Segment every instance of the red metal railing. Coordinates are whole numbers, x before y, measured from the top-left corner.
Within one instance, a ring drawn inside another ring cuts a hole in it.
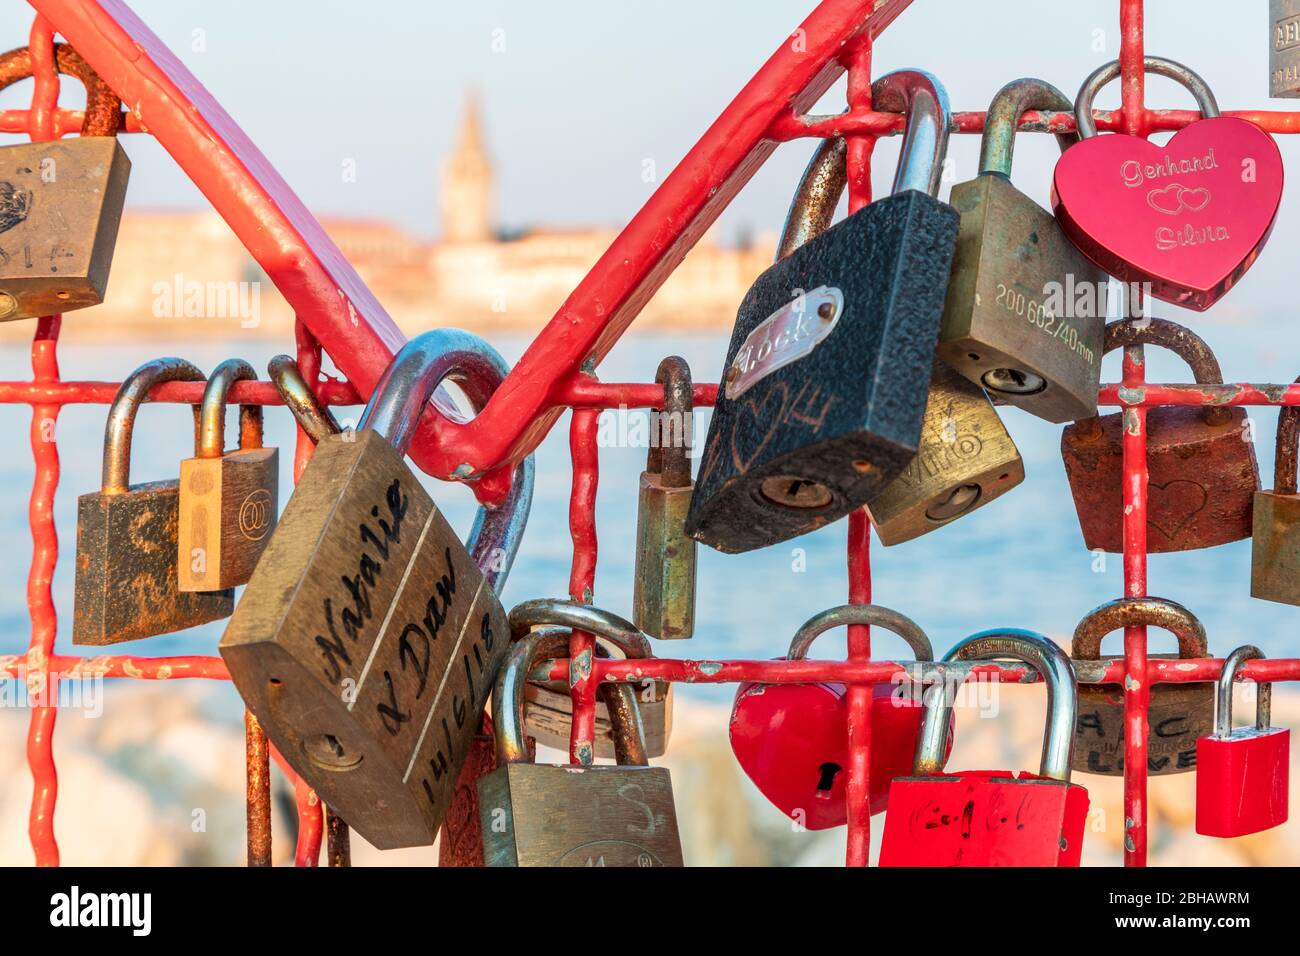
[[[870,203],[870,162],[875,140],[901,130],[900,116],[871,110],[871,43],[911,0],[824,0],[802,24],[802,50],[783,44],[650,199],[537,338],[480,417],[464,425],[428,416],[412,454],[424,469],[441,477],[472,474],[480,500],[499,501],[509,465],[536,446],[566,407],[573,410],[569,439],[573,463],[571,597],[592,601],[597,544],[594,504],[599,468],[595,430],[601,408],[657,406],[662,388],[652,383],[602,384],[587,369],[604,356],[652,293],[780,141],[835,135],[847,138],[850,210]],[[57,108],[59,81],[51,62],[54,31],[66,37],[131,108],[126,129],[154,134],[191,176],[298,312],[298,357],[304,375],[328,404],[354,404],[372,388],[401,339],[390,319],[282,180],[207,92],[119,0],[28,0],[38,11],[29,38],[35,70],[31,108],[0,111],[0,130],[43,141],[80,128],[80,113]],[[52,513],[60,462],[52,424],[65,404],[111,402],[118,383],[61,381],[57,361],[59,316],[36,323],[30,382],[0,382],[0,402],[32,406],[31,444],[36,470],[29,510],[33,548],[27,595],[33,630],[27,653],[0,658],[0,677],[25,680],[36,691],[57,680],[88,677],[229,679],[220,658],[54,655],[57,612],[50,587],[59,549]],[[849,686],[848,864],[866,865],[869,841],[868,776],[870,687],[903,671],[898,663],[870,661],[870,629],[850,627],[847,661],[594,661],[590,678],[574,683],[572,760],[591,759],[574,744],[593,735],[595,690],[600,681],[657,678],[686,683],[836,681]],[[1140,347],[1124,355],[1122,386],[1102,386],[1099,404],[1131,409],[1136,425],[1124,434],[1124,594],[1146,594],[1146,408],[1167,404],[1300,405],[1300,387],[1146,385]],[[1221,660],[1147,661],[1145,626],[1125,632],[1125,657],[1106,667],[1106,681],[1126,684],[1125,859],[1128,865],[1146,864],[1146,713],[1150,684],[1217,679]],[[1099,128],[1141,135],[1184,127],[1200,115],[1186,110],[1147,110],[1144,101],[1143,0],[1121,0],[1121,109],[1097,112]],[[318,800],[267,746],[253,720],[249,725],[250,863],[269,861],[269,818],[265,782],[271,756],[295,782],[300,821],[296,863],[315,866],[325,826]],[[29,832],[38,865],[58,864],[53,822],[58,778],[51,747],[57,708],[33,705],[26,749],[34,783]],[[848,519],[848,600],[870,602],[869,521],[861,510]],[[1300,659],[1272,659],[1247,663],[1243,676],[1262,681],[1300,681]],[[833,117],[806,117],[806,111],[845,70],[849,111]],[[1300,133],[1300,112],[1231,111],[1273,133]],[[237,404],[281,404],[269,383],[236,383],[229,399]],[[1072,115],[1028,113],[1020,125],[1031,132],[1073,130]],[[152,401],[196,403],[202,383],[170,383],[151,393]],[[989,664],[974,670],[996,680],[1022,682],[1028,677],[1025,666]],[[356,387],[319,376],[321,346]],[[983,112],[960,112],[954,119],[957,133],[982,132]],[[294,475],[306,464],[312,446],[299,432]],[[695,405],[713,405],[716,386],[695,386]],[[590,652],[592,636],[575,632],[569,653]],[[567,660],[554,662],[554,679],[568,679]]]

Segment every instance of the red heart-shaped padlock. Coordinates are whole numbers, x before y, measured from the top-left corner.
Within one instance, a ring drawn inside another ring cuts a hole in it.
[[[1252,123],[1232,117],[1219,117],[1217,105],[1202,79],[1182,65],[1148,56],[1146,70],[1175,78],[1194,91],[1205,118],[1188,125],[1162,146],[1125,134],[1098,136],[1090,108],[1095,91],[1119,73],[1117,64],[1106,64],[1085,81],[1076,104],[1076,119],[1083,141],[1064,151],[1055,167],[1051,202],[1063,231],[1082,252],[1104,270],[1129,283],[1149,283],[1152,296],[1199,311],[1207,310],[1248,270],[1270,234],[1279,207],[1284,177],[1280,151],[1272,138]]]

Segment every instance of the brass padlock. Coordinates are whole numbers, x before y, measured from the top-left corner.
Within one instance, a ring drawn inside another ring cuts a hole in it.
[[[905,469],[866,505],[878,537],[885,546],[900,543],[930,532],[989,503],[1024,480],[1024,466],[1019,452],[984,391],[937,360],[933,368],[918,454]]]
[[[1157,406],[1147,410],[1147,551],[1159,553],[1206,548],[1246,538],[1251,534],[1252,499],[1261,486],[1253,439],[1244,407]],[[1122,429],[1134,413],[1129,410],[1077,422],[1063,429],[1061,451],[1087,549],[1122,552]],[[1206,343],[1191,331],[1170,321],[1153,319],[1115,321],[1107,325],[1103,352],[1151,343],[1171,350],[1188,362],[1198,384],[1222,384],[1220,366]]]
[[[509,641],[508,622],[497,595],[511,567],[531,504],[533,466],[531,456],[516,466],[508,499],[496,510],[481,509],[467,546],[458,538],[403,457],[426,402],[444,378],[454,378],[472,403],[481,406],[508,371],[505,362],[486,342],[467,333],[442,328],[411,340],[396,357],[371,396],[358,431],[328,436],[316,448],[220,643],[220,651],[243,698],[291,766],[365,839],[380,849],[432,843]]]
[[[634,575],[633,620],[638,629],[658,639],[687,639],[693,635],[696,573],[696,541],[686,534],[684,527],[692,496],[690,452],[693,409],[691,373],[685,359],[673,355],[660,362],[655,380],[664,386],[664,404],[658,418],[657,440],[652,436],[646,469],[640,476],[636,558]]]
[[[179,588],[183,591],[211,591],[247,584],[275,526],[278,510],[278,449],[262,447],[263,413],[260,405],[241,405],[239,450],[224,452],[225,406],[229,388],[235,381],[258,379],[255,370],[243,360],[231,359],[219,364],[207,382],[200,413],[200,438],[197,456],[180,462],[180,522],[178,546]]]
[[[1084,680],[1090,673],[1095,677],[1106,664],[1123,657],[1101,657],[1099,648],[1105,635],[1124,627],[1142,625],[1157,626],[1174,633],[1179,645],[1179,654],[1150,654],[1147,659],[1192,659],[1209,657],[1204,626],[1187,608],[1175,602],[1155,597],[1118,599],[1099,606],[1083,618],[1074,633],[1070,654],[1079,677],[1078,711],[1072,765],[1076,771],[1115,776],[1123,775],[1124,751],[1124,690],[1121,684],[1101,684]],[[1197,739],[1214,731],[1215,682],[1157,683],[1151,687],[1148,710],[1148,774],[1161,775],[1194,771]]]
[[[1269,62],[1270,82],[1270,96],[1277,98],[1291,98],[1300,97],[1300,0],[1270,0],[1271,41]]]
[[[303,377],[295,360],[286,354],[274,356],[268,363],[268,376],[300,428],[314,444],[318,444],[330,436],[344,431],[326,405],[321,404]]]
[[[1297,455],[1300,442],[1300,406],[1285,406],[1279,413],[1275,451],[1274,490],[1255,492],[1252,514],[1252,544],[1251,595],[1256,598],[1300,606],[1300,497],[1297,493]]]
[[[683,866],[669,770],[648,766],[633,689],[624,683],[611,701],[611,712],[619,765],[540,765],[530,762],[525,745],[525,687],[527,676],[542,662],[568,653],[568,636],[556,631],[532,634],[513,645],[494,688],[492,705],[498,768],[478,781],[479,805],[486,866]]]
[[[537,633],[561,630],[567,634],[577,628],[595,636],[597,656],[625,659],[645,659],[653,656],[648,640],[633,624],[605,610],[568,601],[537,599],[521,603],[511,610],[509,617],[512,636],[517,640],[536,627]],[[572,702],[569,686],[563,682],[553,682],[535,674],[524,692],[528,702],[526,732],[541,744],[568,752],[572,723]],[[648,678],[635,686],[648,756],[657,757],[666,752],[672,725],[672,682]],[[614,730],[607,702],[602,695],[596,703],[594,756],[612,759],[615,755]]]
[[[205,592],[183,592],[178,589],[179,480],[129,484],[131,442],[136,412],[153,387],[167,381],[204,381],[201,370],[180,358],[162,358],[145,363],[124,380],[110,408],[106,423],[101,491],[79,496],[72,643],[80,645],[107,645],[181,630],[229,616],[234,607],[233,589]]]
[[[958,372],[1003,400],[1051,422],[1071,422],[1095,413],[1100,376],[1102,340],[1106,313],[1106,274],[1084,257],[1066,237],[1051,214],[1014,187],[1009,179],[1017,124],[1024,110],[1073,110],[1073,103],[1046,81],[1026,78],[1012,81],[998,92],[988,110],[982,143],[979,174],[975,180],[953,186],[949,202],[962,214],[937,355]],[[1070,315],[1077,298],[1074,291],[1089,286],[1094,307],[1078,317]],[[1078,139],[1077,133],[1057,135],[1062,151]]]
[[[58,72],[79,78],[86,88],[87,100],[80,137],[0,147],[0,321],[56,314],[100,304],[105,293],[129,176],[130,162],[116,138],[121,119],[121,101],[69,45],[55,43],[55,65]],[[32,75],[31,56],[26,47],[0,55],[0,89]]]

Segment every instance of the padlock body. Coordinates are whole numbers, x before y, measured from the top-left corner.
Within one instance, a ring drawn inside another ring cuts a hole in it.
[[[921,536],[986,505],[1023,481],[1024,471],[1022,457],[983,390],[941,363],[936,361],[931,381],[918,453],[905,469],[866,504],[877,534],[883,544],[892,545]]]
[[[1261,491],[1254,495],[1252,527],[1251,595],[1256,598],[1300,606],[1300,495]]]
[[[274,529],[278,512],[278,450],[272,447],[236,451],[218,458],[193,458],[180,462],[179,586],[182,591],[207,591],[247,584]]]
[[[1270,96],[1276,98],[1294,98],[1300,96],[1300,3],[1295,0],[1270,0],[1271,41],[1270,46]]]
[[[958,215],[951,207],[911,189],[880,200],[847,217],[769,268],[752,286],[739,311],[687,521],[686,532],[712,547],[730,553],[747,551],[810,532],[858,508],[904,468],[918,448],[933,356],[956,236]]]
[[[638,511],[637,542],[633,600],[633,620],[638,628],[653,637],[661,639],[687,639],[693,635],[696,573],[696,541],[684,532],[694,486],[664,487],[661,474],[646,471],[641,474]]]
[[[1053,216],[1024,195],[1000,174],[987,173],[952,188],[950,201],[962,216],[938,348],[938,357],[979,387],[988,388],[1006,402],[1052,422],[1070,422],[1095,414],[1100,375],[1105,316],[1107,276],[1078,252],[1061,231]],[[1025,385],[1006,387],[1015,376],[1018,372]]]
[[[1197,740],[1196,833],[1216,837],[1235,837],[1266,830],[1284,823],[1288,818],[1290,749],[1289,729],[1245,727],[1234,729],[1228,739],[1210,735]]]
[[[1148,774],[1153,776],[1189,772],[1197,769],[1197,739],[1213,732],[1215,684],[1209,682],[1181,683],[1158,683],[1150,689],[1148,712]],[[1124,694],[1121,685],[1081,683],[1078,687],[1078,705],[1072,761],[1073,771],[1122,777],[1124,764]],[[1151,654],[1148,659],[1177,659],[1175,654]],[[1101,659],[1105,665],[1119,658],[1107,656]]]
[[[525,730],[528,735],[536,739],[538,743],[568,752],[572,722],[572,702],[569,694],[529,683],[526,688]],[[671,734],[673,701],[672,684],[666,681],[648,681],[645,685],[635,684],[647,757],[661,757],[666,751]],[[606,704],[598,698],[595,707],[595,757],[614,759],[613,729]]]
[[[234,607],[233,589],[188,594],[177,589],[177,544],[179,521],[179,489],[177,480],[134,485],[121,494],[88,493],[79,497],[73,619],[73,643],[80,645],[107,645],[174,632],[230,616]]]
[[[510,638],[505,613],[483,575],[400,454],[378,434],[365,430],[330,437],[317,446],[221,641],[219,649],[242,696],[290,765],[367,841],[382,849],[433,842]]]
[[[1252,528],[1251,515],[1255,492],[1259,490],[1259,468],[1243,408],[1234,408],[1224,425],[1206,424],[1201,409],[1193,407],[1161,407],[1149,409],[1146,417],[1149,479],[1147,497],[1147,550],[1153,554],[1207,548],[1250,537]],[[1100,417],[1100,435],[1090,434],[1088,423],[1076,423],[1063,430],[1061,449],[1086,548],[1116,553],[1122,552],[1122,418],[1125,412]]]
[[[893,782],[882,837],[879,866],[952,866],[963,867],[1014,866],[1075,867],[1079,865],[1089,800],[1084,787],[1023,773],[1015,777],[1008,771],[986,771],[898,778]]]
[[[131,164],[115,137],[81,137],[9,146],[0,149],[0,321],[60,313],[99,304],[104,298]]]
[[[618,766],[555,766],[519,763],[503,765],[479,781],[479,798],[485,862],[489,866],[683,866],[669,771],[665,768]]]

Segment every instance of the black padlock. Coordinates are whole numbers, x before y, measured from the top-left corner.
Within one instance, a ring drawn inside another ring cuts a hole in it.
[[[918,451],[932,364],[958,230],[959,213],[936,198],[951,119],[945,89],[928,73],[908,69],[888,74],[872,86],[875,108],[905,112],[906,127],[892,193],[827,229],[845,182],[843,141],[824,141],[806,171],[786,223],[777,262],[758,278],[740,307],[686,525],[687,533],[722,552],[743,552],[805,534],[858,508],[902,471]]]

